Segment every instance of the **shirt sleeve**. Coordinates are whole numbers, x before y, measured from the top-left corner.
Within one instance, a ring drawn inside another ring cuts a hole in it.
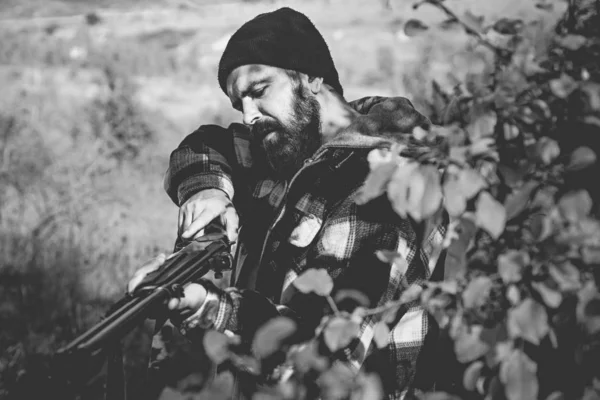
[[[234,189],[232,173],[236,160],[233,144],[233,134],[231,130],[215,125],[203,125],[185,138],[175,150],[171,153],[169,165],[164,178],[164,187],[168,195],[176,205],[180,206],[194,194],[205,189],[222,189],[232,200],[234,195]]]

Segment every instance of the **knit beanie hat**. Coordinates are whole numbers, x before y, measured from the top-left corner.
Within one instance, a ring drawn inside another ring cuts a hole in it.
[[[219,63],[218,78],[222,90],[226,93],[226,82],[229,75],[234,69],[242,65],[255,64],[267,65],[300,72],[315,77],[321,77],[342,96],[343,90],[339,80],[338,74],[327,45],[321,34],[305,15],[290,8],[284,7],[272,12],[260,14],[240,27],[229,40]]]

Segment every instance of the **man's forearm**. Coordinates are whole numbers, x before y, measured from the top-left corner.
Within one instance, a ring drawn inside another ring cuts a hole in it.
[[[206,281],[203,283],[208,293],[204,302],[197,312],[183,321],[180,325],[181,332],[186,333],[195,328],[208,329],[214,329],[222,332],[230,331],[241,336],[243,340],[251,340],[256,330],[267,321],[279,314],[278,307],[260,294],[251,290],[240,290],[235,288],[219,289],[210,282]]]

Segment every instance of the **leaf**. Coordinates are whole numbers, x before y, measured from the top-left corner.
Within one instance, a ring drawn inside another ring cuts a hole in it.
[[[458,177],[458,184],[463,195],[466,199],[470,199],[478,193],[487,186],[486,182],[480,174],[471,168],[464,168],[459,172]]]
[[[495,138],[484,138],[477,141],[470,146],[469,149],[470,156],[476,156],[489,153],[493,150],[493,146],[495,145]]]
[[[555,38],[556,41],[560,46],[569,50],[577,50],[583,46],[587,42],[587,38],[585,36],[573,34],[568,34],[561,37],[559,36]]]
[[[403,304],[409,303],[419,298],[423,290],[423,287],[417,284],[413,284],[410,286],[405,290],[403,292],[400,297],[399,302]]]
[[[508,339],[508,333],[506,324],[504,321],[496,324],[495,326],[487,328],[485,326],[481,331],[480,336],[480,340],[494,348],[498,343]]]
[[[423,175],[425,182],[425,189],[420,201],[417,202],[417,198],[412,199],[415,203],[408,211],[417,222],[428,218],[435,214],[440,208],[442,201],[442,189],[440,183],[440,176],[436,167],[429,165],[424,166],[420,166],[418,171]]]
[[[398,304],[397,306],[387,308],[382,314],[382,321],[388,324],[390,324],[394,322],[396,318],[398,310],[399,310],[401,305]]]
[[[505,253],[500,255],[498,258],[498,272],[504,283],[509,283],[521,281],[523,269],[529,264],[530,260],[529,254],[522,251],[510,250]]]
[[[502,18],[497,21],[493,25],[492,29],[502,34],[507,35],[514,35],[519,33],[522,29],[524,25],[522,19],[516,19]]]
[[[389,342],[389,337],[390,331],[388,326],[385,322],[381,321],[376,323],[374,327],[374,334],[373,339],[379,349],[383,348],[387,346]]]
[[[469,246],[477,231],[477,227],[471,219],[460,217],[457,221],[454,227],[450,225],[449,233],[456,233],[456,235],[450,242],[446,251],[446,258],[444,268],[445,269],[444,274],[447,279],[454,279],[463,274],[466,268],[466,253]]]
[[[446,179],[443,186],[444,204],[445,209],[451,217],[457,217],[461,215],[465,212],[466,206],[466,199],[463,193],[462,193],[458,178],[458,177],[450,175]]]
[[[393,208],[401,217],[406,218],[409,205],[409,198],[411,182],[419,166],[419,164],[415,162],[410,162],[396,169],[387,187],[387,194]],[[424,191],[425,182],[422,182],[422,190]],[[418,174],[417,179],[422,179],[422,175]],[[412,182],[413,186],[416,182]]]
[[[596,162],[596,156],[595,152],[588,147],[583,146],[574,150],[570,157],[570,161],[566,168],[571,171],[577,171],[588,167],[592,165]]]
[[[587,332],[593,335],[600,332],[600,295],[594,281],[592,280],[586,283],[578,293],[578,302],[576,310],[577,321],[584,326]]]
[[[394,264],[394,268],[398,270],[401,274],[405,274],[408,267],[408,263],[404,257],[401,254],[394,251],[386,250],[377,250],[376,255],[379,260],[386,263],[390,263]]]
[[[395,164],[395,154],[390,149],[384,148],[377,148],[370,151],[367,157],[367,159],[371,171],[380,166],[392,163]]]
[[[481,377],[481,373],[485,365],[482,361],[477,361],[469,365],[469,366],[465,371],[463,378],[463,387],[469,391],[474,391],[476,388],[476,384],[480,377]]]
[[[505,386],[505,393],[508,400],[538,399],[539,386],[537,376],[537,365],[522,351],[516,348],[512,353],[507,360],[502,363],[499,376],[501,381]]]
[[[355,289],[341,289],[335,294],[334,301],[339,304],[343,301],[348,299],[353,300],[360,306],[365,307],[370,307],[370,301],[368,297],[363,293]]]
[[[580,249],[582,260],[584,263],[589,265],[594,264],[599,264],[600,262],[600,247],[598,246],[585,246]]]
[[[367,177],[363,185],[355,196],[355,202],[360,205],[365,204],[371,200],[380,196],[385,192],[386,188],[398,166],[396,162],[388,162],[377,165],[374,169],[373,168]]]
[[[460,363],[464,363],[471,362],[485,355],[490,350],[490,346],[480,340],[479,335],[481,329],[475,329],[478,328],[474,325],[468,333],[466,327],[463,327],[459,332],[455,340],[454,346],[457,359]]]
[[[554,392],[549,395],[548,396],[545,400],[565,400],[563,393],[559,392]]]
[[[540,282],[532,282],[532,286],[540,295],[547,306],[551,308],[557,308],[562,302],[563,296],[560,292],[549,287],[544,283]]]
[[[511,356],[514,349],[514,344],[512,340],[507,341],[498,342],[495,347],[495,360],[496,364],[504,362]]]
[[[498,239],[504,230],[506,221],[506,211],[501,203],[492,197],[492,195],[484,191],[479,196],[476,205],[476,225],[487,231],[494,239]]]
[[[379,377],[376,373],[359,374],[357,380],[358,388],[354,389],[351,395],[350,400],[367,400],[384,399],[384,394],[383,387],[381,381]]]
[[[592,81],[586,81],[581,84],[581,91],[584,98],[585,109],[590,111],[588,113],[592,112],[595,115],[587,115],[595,120],[591,120],[588,122],[584,117],[584,121],[594,125],[600,125],[600,120],[597,115],[597,112],[600,111],[600,83]]]
[[[333,317],[327,325],[324,331],[324,339],[327,346],[332,352],[339,350],[349,345],[351,341],[359,335],[360,327],[357,322],[347,318],[341,317]]]
[[[419,141],[421,141],[425,139],[428,136],[429,132],[421,127],[419,126],[415,126],[412,131],[412,134],[415,139]]]
[[[479,116],[471,123],[466,127],[466,129],[472,142],[475,143],[482,139],[493,135],[494,131],[497,121],[497,116],[495,112],[489,111]]]
[[[550,275],[557,284],[561,292],[567,292],[577,290],[581,287],[580,276],[580,272],[574,265],[567,261],[559,264],[551,264],[547,267]]]
[[[253,354],[259,358],[266,358],[272,354],[280,348],[282,342],[296,331],[296,323],[291,319],[284,317],[277,317],[268,321],[257,330],[252,345]]]
[[[538,346],[540,342],[549,332],[548,317],[545,309],[542,305],[530,298],[523,301],[520,305],[508,311],[508,331],[511,338],[520,337]]]
[[[327,359],[318,353],[318,345],[316,341],[312,340],[310,342],[293,347],[289,353],[295,368],[302,373],[305,373],[312,369],[319,371],[323,371],[328,365]]]
[[[592,387],[586,387],[583,396],[580,400],[600,400],[600,394],[598,390]]]
[[[540,2],[535,4],[535,7],[542,10],[548,11],[552,11],[554,8],[554,4],[545,2]]]
[[[504,123],[503,129],[504,137],[507,141],[513,140],[519,136],[520,132],[519,128],[515,125],[514,124]]]
[[[229,347],[230,339],[224,334],[220,332],[214,330],[210,330],[205,333],[203,340],[204,347],[208,357],[216,364],[220,364],[229,358],[230,352]]]
[[[345,399],[349,397],[355,386],[356,374],[355,372],[349,364],[341,363],[334,363],[329,369],[325,371],[317,378],[316,382],[321,390],[321,397],[325,399]]]
[[[570,96],[571,93],[577,89],[578,85],[576,81],[568,75],[563,73],[559,78],[554,79],[549,82],[550,88],[553,94],[561,99],[565,99]]]
[[[210,380],[206,387],[198,393],[198,397],[207,399],[216,400],[226,400],[231,398],[231,393],[233,392],[234,382],[234,378],[232,374],[227,372],[219,373],[215,378]],[[182,398],[187,398],[187,393],[182,393]]]
[[[560,154],[560,147],[556,141],[548,137],[542,137],[537,141],[533,147],[533,155],[535,160],[545,165],[551,164]]]
[[[333,282],[326,270],[321,268],[322,269],[309,269],[300,275],[297,279],[293,281],[293,285],[299,290],[304,293],[309,293],[313,292],[322,296],[327,296],[330,294],[333,287]]]
[[[525,210],[529,201],[534,190],[539,187],[539,183],[535,181],[528,181],[519,188],[515,190],[509,195],[507,197],[504,203],[504,206],[506,210],[506,217],[509,221],[518,215]]]
[[[587,216],[590,212],[592,208],[592,200],[587,191],[583,190],[568,193],[561,198],[558,203],[558,207],[565,219],[571,222],[576,222]]]
[[[465,308],[471,308],[480,306],[488,301],[489,294],[493,284],[492,280],[486,276],[481,276],[475,278],[471,280],[466,288],[462,293],[463,303]]]
[[[513,306],[515,306],[521,302],[521,294],[519,290],[516,285],[512,284],[510,285],[509,285],[506,291],[506,297]]]
[[[405,22],[403,30],[405,35],[409,37],[413,37],[416,36],[429,29],[427,25],[425,25],[422,21],[415,19],[409,19],[409,20]]]

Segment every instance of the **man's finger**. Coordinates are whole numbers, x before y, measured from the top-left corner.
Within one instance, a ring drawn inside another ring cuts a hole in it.
[[[178,218],[178,235],[181,236],[181,234],[184,230],[183,225],[184,227],[184,215],[183,208],[181,208],[179,209]]]
[[[181,310],[188,309],[193,312],[197,311],[203,303],[206,297],[206,289],[202,285],[198,284],[190,284],[185,287],[183,296],[178,298],[174,298],[170,299],[168,304],[168,308],[172,310]]]
[[[168,304],[168,308],[171,310],[177,309],[180,302],[180,299],[178,298],[173,298],[169,300]]]
[[[154,271],[158,269],[164,263],[167,258],[165,254],[159,254],[158,256],[151,260],[147,262],[135,272],[133,278],[129,281],[128,286],[128,292],[132,293],[135,289],[149,273]]]
[[[193,221],[194,215],[193,211],[187,208],[182,208],[183,212],[183,223],[181,231],[183,237],[183,235],[192,223]]]
[[[231,243],[237,241],[238,232],[239,226],[239,219],[238,215],[236,211],[233,207],[229,207],[226,211],[225,216],[225,226],[228,238]]]
[[[220,214],[220,210],[210,209],[205,209],[202,213],[195,217],[194,221],[190,224],[188,228],[183,232],[182,237],[187,239],[196,235],[200,230],[204,228],[214,219]]]

